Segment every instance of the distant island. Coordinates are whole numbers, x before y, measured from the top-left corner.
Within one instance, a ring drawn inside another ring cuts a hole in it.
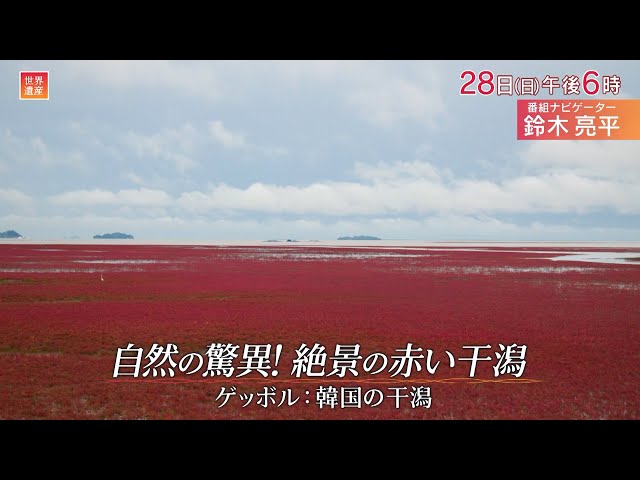
[[[15,238],[23,238],[23,236],[17,232],[13,230],[6,230],[8,231],[0,232],[0,238],[6,239]]]
[[[365,235],[360,235],[356,236],[346,236],[338,237],[338,240],[381,240],[381,238],[373,236]]]
[[[96,239],[134,239],[133,235],[117,232],[113,233],[106,233],[102,235],[94,235],[93,238]]]

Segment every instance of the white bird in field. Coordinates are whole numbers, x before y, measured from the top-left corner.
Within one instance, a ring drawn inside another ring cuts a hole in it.
[[[101,277],[100,275],[101,279],[101,281],[104,282],[104,279],[101,273]]]

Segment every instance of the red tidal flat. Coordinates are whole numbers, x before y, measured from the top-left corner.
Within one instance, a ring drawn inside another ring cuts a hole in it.
[[[330,248],[301,246],[229,247],[94,245],[4,245],[0,245],[0,419],[585,419],[639,419],[640,404],[640,374],[638,368],[640,338],[640,263],[608,264],[548,260],[553,254],[536,253],[534,249],[492,248],[482,252],[446,249]],[[178,345],[177,360],[190,351],[204,355],[208,345],[220,342],[240,345],[233,377],[190,375],[177,371],[174,378],[113,377],[117,349],[132,343],[148,352],[153,343]],[[380,351],[390,360],[387,368],[375,376],[363,370],[363,360],[358,360],[357,375],[294,378],[291,373],[296,348],[317,343],[327,347],[326,374],[331,370],[336,344],[359,344],[361,357]],[[277,376],[262,377],[257,371],[236,378],[245,344],[283,344]],[[385,398],[376,407],[364,403],[359,407],[317,405],[317,391],[320,386],[381,391]],[[425,359],[419,359],[422,370],[391,377],[392,357],[410,342],[417,348],[433,350],[432,366],[440,359],[436,373],[427,373]],[[494,375],[498,345],[526,345],[526,366],[520,378],[510,374]],[[412,386],[431,387],[432,407],[412,407],[409,394]],[[462,347],[492,345],[479,356],[491,355],[492,361],[479,361],[474,378],[470,378],[470,350]],[[266,389],[275,393],[275,404],[260,405],[258,393]],[[221,388],[236,392],[222,408]],[[278,405],[288,389],[297,403]],[[403,394],[396,409],[393,391]],[[456,362],[451,368],[447,350]]]

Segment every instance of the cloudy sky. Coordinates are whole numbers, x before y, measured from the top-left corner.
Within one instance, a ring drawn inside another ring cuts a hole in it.
[[[517,96],[460,96],[460,73],[467,69],[524,77],[579,75],[590,69],[622,78],[621,95],[606,98],[640,98],[640,61],[475,61],[0,61],[0,230],[13,229],[32,239],[90,238],[97,233],[123,231],[143,240],[261,240],[273,238],[332,239],[342,235],[372,234],[388,239],[461,240],[640,240],[640,141],[516,141],[516,102]],[[18,71],[50,70],[50,101],[18,101]]]

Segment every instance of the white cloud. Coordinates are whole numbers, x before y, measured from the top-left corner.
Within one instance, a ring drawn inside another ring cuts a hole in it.
[[[217,62],[208,64],[215,69],[218,87],[225,90],[225,98],[239,98],[238,90],[251,92],[262,89],[269,85],[283,86],[293,90],[308,88],[328,87],[368,122],[379,127],[388,127],[405,122],[416,122],[431,128],[435,127],[446,112],[442,91],[442,79],[443,73],[440,63],[411,63],[394,61],[290,60],[286,61],[253,61]],[[325,95],[328,90],[318,90]]]
[[[183,154],[179,153],[167,153],[167,158],[175,164],[176,168],[179,172],[184,173],[198,165],[198,163],[191,158]]]
[[[273,215],[364,216],[482,215],[536,213],[567,213],[580,214],[608,210],[621,214],[640,214],[640,183],[621,178],[596,177],[574,173],[569,170],[547,170],[535,175],[522,174],[501,181],[454,176],[449,170],[438,168],[426,161],[368,164],[356,163],[354,169],[358,181],[324,181],[301,185],[280,185],[257,182],[243,188],[223,183],[210,185],[209,190],[195,190],[183,192],[174,199],[164,191],[147,189],[111,191],[103,190],[81,190],[64,193],[51,197],[54,204],[69,206],[118,205],[164,207],[189,215],[206,215],[216,212],[249,212]],[[152,153],[161,145],[152,139],[144,139],[143,148]]]
[[[134,150],[138,156],[143,157],[157,158],[172,163],[178,172],[184,173],[198,165],[196,161],[191,158],[191,154],[193,153],[196,143],[200,141],[200,133],[190,124],[188,123],[176,129],[166,129],[160,132],[154,134],[148,135],[141,134],[129,131],[125,136],[123,140],[125,144]]]
[[[234,132],[224,127],[223,122],[218,120],[209,123],[209,130],[216,142],[229,149],[239,149],[246,148],[248,145],[245,140],[244,134],[238,132]]]
[[[244,133],[232,130],[224,126],[222,120],[210,121],[208,125],[210,134],[216,143],[227,149],[234,150],[238,150],[265,155],[269,157],[278,157],[288,155],[288,149],[284,147],[273,147],[256,145],[248,142]]]
[[[125,179],[130,182],[139,185],[145,184],[142,178],[136,174],[132,172],[127,172],[124,176]]]
[[[0,203],[7,203],[13,205],[13,206],[26,207],[30,206],[33,203],[31,197],[18,190],[11,188],[0,188]]]
[[[263,74],[270,71],[285,80],[301,84],[312,82],[324,82],[340,80],[345,81],[362,75],[362,70],[367,62],[338,60],[280,60],[282,61],[266,62],[261,65]]]
[[[579,175],[617,179],[621,181],[627,180],[640,181],[640,141],[568,141],[533,141],[521,152],[521,157],[526,167],[541,170],[569,171]]]
[[[354,169],[357,176],[362,179],[374,181],[381,181],[396,180],[404,178],[421,178],[436,181],[440,181],[442,173],[450,177],[450,172],[438,169],[428,162],[416,161],[411,162],[400,162],[392,163],[380,162],[374,165],[357,162]]]
[[[446,113],[442,87],[442,79],[445,74],[439,62],[366,61],[345,61],[318,60],[314,61],[282,61],[251,64],[246,73],[260,79],[273,79],[280,83],[285,82],[294,88],[312,85],[316,86],[321,85],[330,86],[356,113],[374,126],[386,128],[406,122],[416,122],[429,128],[435,128]]]
[[[0,159],[7,170],[11,166],[24,168],[25,165],[47,168],[62,166],[72,167],[76,169],[86,170],[87,166],[84,155],[77,150],[65,151],[50,148],[40,136],[28,137],[22,137],[14,134],[10,129],[6,128],[0,135]]]
[[[220,210],[254,211],[275,214],[359,215],[394,214],[465,214],[550,212],[555,213],[584,213],[608,208],[623,214],[640,214],[640,184],[606,179],[596,179],[569,173],[548,173],[537,176],[520,176],[502,182],[461,178],[446,180],[435,167],[425,162],[401,162],[390,165],[367,166],[359,163],[356,167],[356,173],[369,182],[318,182],[303,186],[279,185],[255,183],[243,189],[223,184],[214,185],[208,192],[195,191],[182,193],[176,202],[179,207],[190,212],[202,212]]]
[[[120,151],[111,139],[103,140],[102,135],[102,130],[109,127],[107,125],[94,121],[85,121],[82,122],[76,121],[70,121],[68,124],[69,129],[73,135],[73,140],[75,144],[81,144],[84,148],[84,152],[91,151],[92,153],[87,155],[92,157],[105,155],[121,161],[122,156]]]
[[[177,128],[170,128],[151,134],[146,134],[130,131],[122,137],[122,142],[138,156],[142,158],[158,159],[172,164],[179,173],[184,174],[200,164],[194,159],[198,154],[202,155],[202,150],[209,144],[215,143],[229,149],[245,151],[273,157],[287,155],[288,149],[281,147],[266,147],[251,144],[245,140],[245,134],[229,130],[221,120],[208,122],[208,132],[201,127],[187,123]],[[129,180],[133,181],[132,177],[128,176]]]
[[[61,81],[67,81],[71,84],[75,84],[89,80],[100,86],[105,86],[111,89],[115,88],[142,89],[146,90],[162,88],[171,89],[179,93],[198,97],[210,101],[217,100],[220,96],[218,80],[216,73],[217,64],[209,62],[153,60],[74,60],[62,62],[56,65],[55,74],[61,77]]]
[[[181,95],[201,99],[207,102],[246,102],[246,97],[274,86],[295,89],[328,87],[333,90],[367,120],[375,125],[387,127],[403,121],[416,121],[433,127],[444,112],[444,106],[438,83],[438,67],[435,63],[412,65],[410,69],[407,62],[381,61],[292,60],[278,61],[186,61],[152,60],[73,60],[48,63],[58,86],[78,85],[97,91],[112,91],[116,89],[127,89],[138,95],[148,92],[157,96],[159,90],[169,90],[172,97]],[[404,69],[408,71],[399,73],[398,64]],[[31,63],[23,64],[26,69]]]
[[[60,206],[77,207],[87,207],[103,205],[122,205],[148,207],[157,207],[166,206],[171,204],[171,198],[165,191],[143,188],[138,189],[126,189],[115,192],[100,189],[71,191],[56,195],[50,197],[50,201],[55,204]]]
[[[379,82],[353,91],[348,96],[348,103],[354,107],[365,120],[377,126],[388,127],[407,121],[414,121],[433,129],[438,125],[438,121],[445,112],[445,106],[443,98],[436,86],[435,82],[428,83],[414,82],[399,78],[387,79],[382,78]]]

